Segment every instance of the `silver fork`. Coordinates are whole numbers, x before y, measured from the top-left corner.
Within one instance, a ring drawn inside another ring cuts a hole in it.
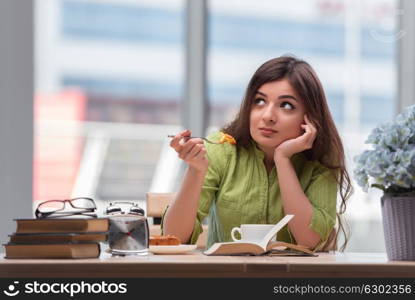
[[[189,139],[195,138],[199,138],[202,139],[208,143],[213,144],[223,144],[219,142],[214,142],[206,138],[202,137],[195,137],[191,136],[189,137],[185,137]],[[169,138],[173,138],[176,136],[172,135],[168,135]]]

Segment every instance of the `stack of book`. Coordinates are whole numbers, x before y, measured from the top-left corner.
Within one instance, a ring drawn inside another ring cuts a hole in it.
[[[16,219],[17,227],[16,232],[11,235],[9,243],[5,245],[6,254],[5,258],[95,258],[100,256],[100,243],[107,240],[109,225],[108,218],[96,218],[92,219],[78,218],[60,219]]]

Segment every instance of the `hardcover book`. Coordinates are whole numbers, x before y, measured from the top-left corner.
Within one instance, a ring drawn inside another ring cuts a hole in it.
[[[9,243],[4,246],[6,250],[6,254],[5,258],[23,259],[30,258],[95,258],[99,257],[100,253],[100,247],[99,243],[77,243],[55,244],[17,244]]]
[[[16,233],[63,233],[86,232],[107,232],[109,229],[109,225],[108,218],[95,218],[91,219],[79,218],[70,218],[54,219],[15,219],[17,226]]]
[[[10,243],[17,244],[35,244],[44,243],[42,244],[51,243],[62,243],[85,242],[103,242],[107,240],[108,232],[86,232],[82,233],[16,233],[10,236]]]

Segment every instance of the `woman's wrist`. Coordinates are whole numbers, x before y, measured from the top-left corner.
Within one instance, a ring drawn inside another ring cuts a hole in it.
[[[282,152],[279,151],[274,154],[274,160],[275,164],[282,163],[280,162],[290,161],[290,157],[287,156],[282,153]]]
[[[207,168],[205,169],[198,169],[191,166],[188,167],[188,172],[193,176],[202,176],[204,177],[207,172]]]

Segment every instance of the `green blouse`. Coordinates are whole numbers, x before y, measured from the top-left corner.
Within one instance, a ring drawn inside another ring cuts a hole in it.
[[[202,230],[202,222],[208,215],[208,234],[207,249],[215,242],[233,241],[230,234],[233,227],[237,227],[243,224],[276,224],[284,215],[277,173],[274,167],[268,175],[264,162],[264,154],[253,141],[248,149],[227,143],[220,145],[205,143],[209,164],[202,189],[193,232],[190,239],[190,243],[195,244]],[[291,159],[302,188],[312,205],[313,209],[313,215],[309,227],[314,231],[319,234],[321,238],[316,250],[323,246],[335,224],[336,212],[337,182],[329,170],[316,161],[308,161],[302,153],[297,153]],[[287,225],[277,234],[277,240],[292,243],[296,243],[294,238],[290,233]],[[216,132],[207,137],[211,140],[216,141],[220,139],[220,133]]]

